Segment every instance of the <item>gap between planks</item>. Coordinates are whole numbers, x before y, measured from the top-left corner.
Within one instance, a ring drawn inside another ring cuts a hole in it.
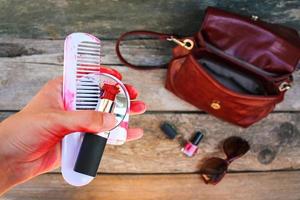
[[[133,142],[129,142],[121,146],[116,146],[108,145],[105,151],[100,169],[101,172],[110,173],[189,173],[198,172],[201,165],[206,158],[216,156],[224,158],[222,151],[222,141],[231,136],[239,136],[244,138],[250,143],[251,149],[246,155],[231,164],[229,169],[233,171],[260,171],[279,170],[300,169],[300,113],[276,113],[270,114],[267,118],[256,124],[246,129],[240,128],[221,121],[209,115],[203,114],[176,114],[166,113],[164,114],[146,114],[139,116],[133,116],[130,120],[130,127],[140,127],[144,129],[144,136],[139,140]],[[197,155],[192,158],[185,157],[180,150],[185,141],[191,138],[194,132],[200,130],[206,135],[199,146],[199,151]],[[168,121],[172,123],[176,126],[179,133],[175,140],[168,140],[159,127],[163,121]],[[0,117],[4,118],[13,113],[0,113]]]
[[[88,185],[80,188],[71,186],[65,183],[61,175],[51,174],[42,175],[16,187],[2,197],[1,200],[8,199],[19,199],[28,200],[43,199],[47,200],[58,199],[71,199],[75,200],[88,199],[107,199],[111,200],[148,199],[162,199],[166,200],[181,199],[193,200],[212,199],[233,200],[231,199],[256,200],[298,200],[300,195],[300,172],[270,172],[266,173],[262,173],[241,173],[227,174],[221,182],[215,186],[204,184],[201,178],[198,174],[162,175],[102,175],[98,176]]]

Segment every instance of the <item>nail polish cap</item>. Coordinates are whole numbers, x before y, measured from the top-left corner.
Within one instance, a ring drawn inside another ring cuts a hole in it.
[[[175,129],[174,125],[171,124],[167,122],[164,122],[160,127],[161,129],[168,138],[173,139],[176,137],[177,133],[176,129]]]
[[[197,145],[200,143],[204,136],[199,130],[198,132],[196,132],[192,140],[191,141],[192,144]]]

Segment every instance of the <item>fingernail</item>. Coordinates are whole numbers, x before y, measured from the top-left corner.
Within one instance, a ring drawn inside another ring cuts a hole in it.
[[[101,129],[106,130],[110,130],[114,128],[117,123],[117,121],[115,115],[108,113],[103,113],[103,128]]]
[[[107,68],[103,66],[101,66],[100,71],[102,73],[106,73],[111,75],[115,77],[120,80],[122,80],[122,75],[116,70],[109,68]]]
[[[130,96],[130,99],[136,99],[138,95],[138,92],[137,91],[133,86],[129,85],[126,84],[126,89],[127,89]]]
[[[142,113],[146,110],[146,106],[145,103],[141,102],[137,102],[139,103],[132,104],[130,108],[130,110],[134,113]]]

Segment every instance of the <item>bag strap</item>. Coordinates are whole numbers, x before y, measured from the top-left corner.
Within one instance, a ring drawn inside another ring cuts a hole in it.
[[[194,42],[193,41],[189,39],[185,39],[182,41],[171,34],[160,33],[151,31],[139,30],[135,30],[137,31],[132,31],[123,33],[118,39],[116,42],[116,53],[121,62],[125,65],[136,69],[150,69],[167,68],[168,64],[168,63],[160,65],[148,66],[139,66],[128,62],[123,56],[120,51],[120,45],[121,43],[126,37],[136,35],[152,36],[153,37],[163,41],[171,41],[186,48],[190,50],[193,48],[194,44]]]

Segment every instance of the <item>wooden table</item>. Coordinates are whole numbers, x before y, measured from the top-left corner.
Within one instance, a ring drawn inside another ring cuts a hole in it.
[[[121,65],[114,52],[115,39],[123,32],[136,29],[144,29],[190,35],[198,30],[206,6],[215,6],[247,15],[257,15],[266,20],[291,26],[300,30],[300,0],[287,1],[283,0],[261,1],[231,0],[227,1],[207,0],[138,1],[82,0],[73,1],[61,0],[31,0],[23,1],[1,0],[0,5],[0,92],[0,119],[5,118],[21,109],[46,81],[62,74],[63,56],[63,39],[69,33],[79,31],[92,33],[102,39],[102,64],[110,66],[122,72],[126,82],[134,84],[140,92],[140,98],[148,104],[148,112],[140,117],[131,117],[131,125],[143,127],[145,131],[144,137],[138,141],[128,143],[122,146],[107,146],[99,175],[90,185],[80,188],[71,187],[64,182],[59,170],[40,176],[15,188],[0,199],[24,199],[77,199],[187,199],[265,199],[300,199],[300,100],[300,72],[295,73],[295,86],[287,93],[285,101],[277,106],[276,110],[265,119],[246,130],[230,125],[200,111],[174,96],[163,87],[166,74],[165,68],[146,72],[133,70]],[[220,147],[223,140],[231,135],[238,135],[248,140],[251,145],[251,151],[245,156],[230,165],[230,172],[218,186],[208,186],[203,183],[198,172],[203,159],[212,156],[224,156],[221,152]],[[156,64],[169,60],[171,44],[134,38],[123,44],[122,50],[128,59],[145,64]],[[197,129],[205,132],[205,137],[201,144],[199,153],[194,158],[187,158],[180,151],[180,139],[188,139]],[[160,123],[166,120],[177,125],[181,137],[168,141],[159,128]]]

